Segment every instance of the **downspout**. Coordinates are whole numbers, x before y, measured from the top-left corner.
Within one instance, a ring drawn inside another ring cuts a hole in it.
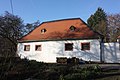
[[[100,62],[103,63],[105,62],[104,53],[104,37],[102,35],[100,43]]]

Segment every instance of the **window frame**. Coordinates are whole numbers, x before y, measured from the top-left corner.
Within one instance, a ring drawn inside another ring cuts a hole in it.
[[[44,29],[41,29],[41,34],[43,34],[47,31],[44,27]]]
[[[30,45],[24,45],[24,51],[30,51]],[[29,49],[26,48],[29,47]]]
[[[39,45],[35,45],[35,51],[40,51],[42,51],[42,45],[41,44]],[[39,49],[37,50],[37,46],[38,48],[40,45],[40,50]]]
[[[69,31],[73,31],[72,32],[76,30],[76,27],[72,25],[72,27],[71,25],[69,29],[71,30]]]
[[[86,50],[90,50],[90,42],[82,42],[81,45],[81,50],[85,51]],[[87,44],[87,48],[84,48],[84,46],[86,46]]]
[[[73,43],[65,43],[65,51],[73,51]],[[67,47],[70,46],[71,45],[71,47]]]

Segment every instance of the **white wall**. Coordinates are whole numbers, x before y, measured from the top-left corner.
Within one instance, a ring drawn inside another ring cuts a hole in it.
[[[117,39],[117,42],[120,43],[120,39]]]
[[[105,62],[116,63],[120,63],[120,49],[119,51],[120,47],[120,46],[118,42],[114,43],[104,43],[104,52],[105,58]]]
[[[59,41],[52,41],[36,42],[22,43],[18,43],[18,49],[17,53],[21,56],[19,57],[23,58],[25,57],[31,60],[34,60],[46,62],[56,62],[56,57],[76,57],[81,58],[85,60],[98,61],[100,61],[100,44],[98,40],[96,39],[92,40],[75,40]],[[90,50],[82,51],[81,48],[81,43],[83,42],[90,42]],[[65,43],[73,43],[73,51],[65,51]],[[42,51],[35,51],[35,45],[39,45],[39,43],[42,47]],[[24,45],[30,45],[30,51],[24,51]]]

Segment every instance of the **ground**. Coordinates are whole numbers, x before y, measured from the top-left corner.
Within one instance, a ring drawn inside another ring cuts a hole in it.
[[[96,64],[67,64],[47,63],[32,61],[30,61],[26,59],[21,60],[21,59],[8,58],[6,59],[1,59],[0,62],[0,79],[3,80],[11,80],[9,79],[16,80],[47,80],[80,80],[78,79],[85,80],[120,80],[120,64]]]

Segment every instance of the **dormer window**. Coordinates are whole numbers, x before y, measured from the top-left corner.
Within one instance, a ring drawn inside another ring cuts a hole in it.
[[[41,29],[41,34],[43,34],[48,30],[45,29]]]
[[[71,31],[75,31],[76,27],[72,26],[69,28]]]

